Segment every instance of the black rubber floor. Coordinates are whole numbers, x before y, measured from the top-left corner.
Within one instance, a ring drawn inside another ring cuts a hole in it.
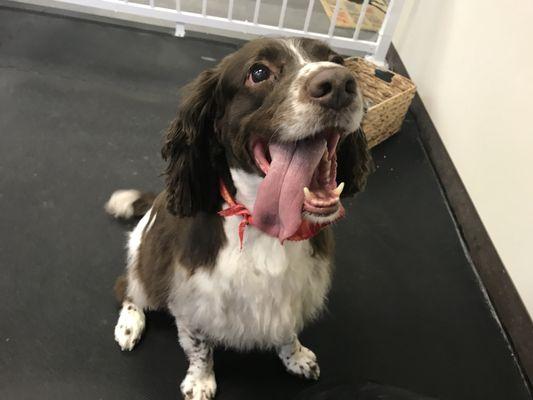
[[[146,336],[135,351],[121,354],[112,337],[117,308],[112,295],[113,281],[123,268],[126,227],[106,217],[101,206],[114,188],[161,188],[159,148],[161,134],[176,110],[177,88],[235,48],[221,42],[169,36],[132,29],[0,8],[0,376],[0,399],[157,400],[179,398],[178,383],[184,375],[186,364],[178,344],[172,320],[163,314],[149,314]],[[416,126],[408,119],[402,132],[373,151],[378,169],[370,180],[368,190],[348,206],[348,217],[337,226],[338,262],[327,315],[304,332],[302,341],[317,352],[322,368],[321,384],[375,381],[444,399],[463,400],[530,399],[515,360],[465,255],[432,169],[417,139]],[[221,399],[292,399],[313,385],[286,374],[272,353],[240,354],[223,350],[216,352],[215,366]]]

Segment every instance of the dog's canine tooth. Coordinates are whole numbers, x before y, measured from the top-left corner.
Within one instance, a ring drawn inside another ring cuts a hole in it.
[[[333,192],[336,196],[340,197],[341,194],[344,188],[345,184],[344,182],[341,182],[336,189],[333,190]]]
[[[308,188],[309,187],[305,187],[303,188],[305,199],[310,201],[311,200],[313,199],[313,196]]]

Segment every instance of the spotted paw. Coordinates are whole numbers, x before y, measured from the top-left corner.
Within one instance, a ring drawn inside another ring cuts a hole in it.
[[[289,373],[308,379],[314,380],[318,380],[320,375],[320,369],[315,354],[307,348],[301,345],[299,345],[296,351],[294,351],[288,354],[280,354],[280,357],[285,367]]]
[[[188,374],[182,382],[180,387],[184,400],[210,400],[214,398],[216,391],[216,383],[214,374],[212,373],[201,376],[199,376],[196,374]]]
[[[142,310],[132,303],[125,301],[123,304],[114,333],[115,339],[121,348],[122,351],[131,351],[140,339],[145,325],[145,317]]]

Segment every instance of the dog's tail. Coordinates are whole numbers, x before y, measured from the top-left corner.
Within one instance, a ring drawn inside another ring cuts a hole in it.
[[[104,207],[106,212],[116,218],[121,218],[128,219],[134,217],[141,217],[151,208],[156,196],[155,194],[146,192],[141,192],[137,190],[116,190],[111,196]]]

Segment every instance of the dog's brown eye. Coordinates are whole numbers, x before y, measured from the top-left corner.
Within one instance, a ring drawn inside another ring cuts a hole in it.
[[[331,57],[330,62],[332,62],[340,65],[344,65],[344,61],[343,57],[342,57],[338,55],[335,55]]]
[[[251,67],[250,74],[251,80],[255,83],[259,83],[259,82],[267,80],[270,76],[270,70],[265,66],[261,64],[257,64]]]

